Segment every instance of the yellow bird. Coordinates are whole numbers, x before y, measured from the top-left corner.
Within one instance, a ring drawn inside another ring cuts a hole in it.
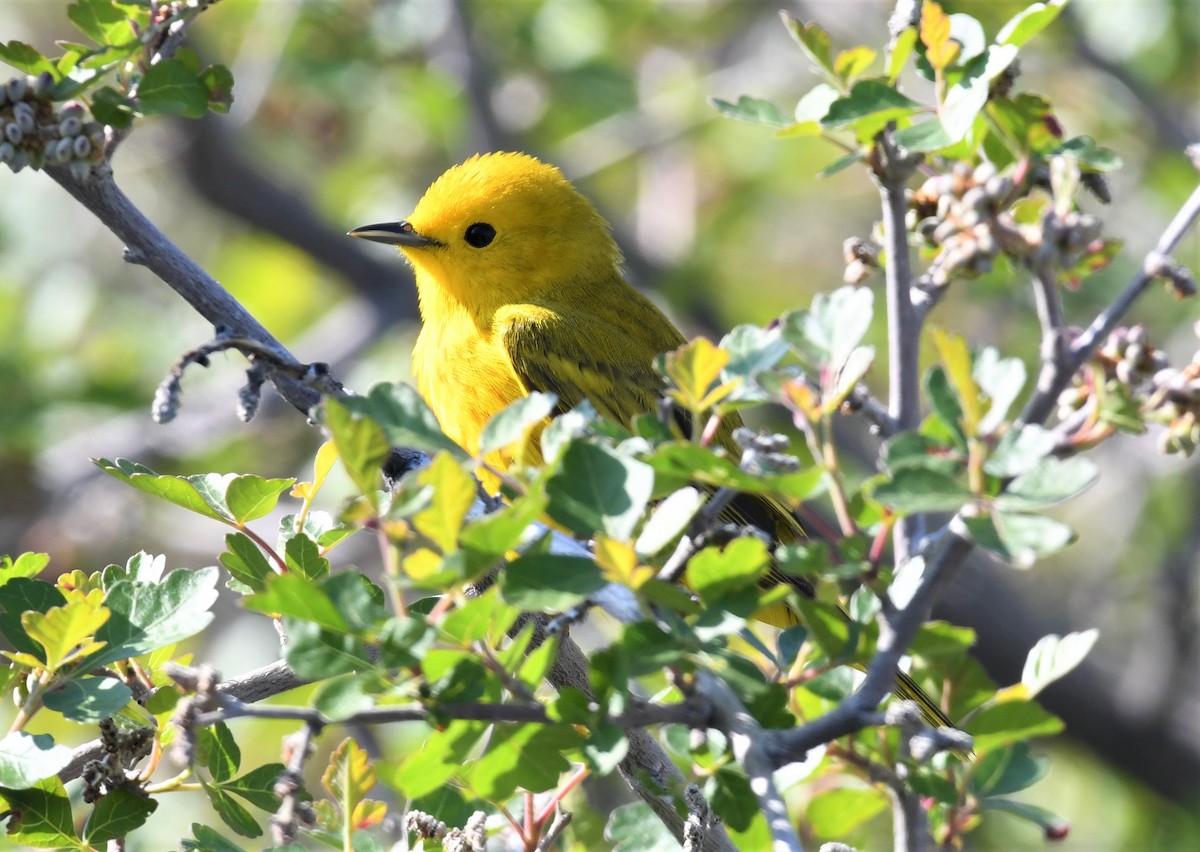
[[[656,355],[682,346],[686,339],[662,312],[624,279],[620,267],[623,258],[606,221],[556,168],[520,153],[480,154],[447,171],[431,185],[407,220],[360,227],[349,235],[397,246],[414,268],[422,324],[412,358],[418,388],[449,437],[473,454],[478,454],[483,426],[500,410],[534,390],[557,394],[560,412],[588,399],[602,416],[627,426],[637,414],[654,410],[664,383],[652,366]],[[953,726],[937,705],[908,676],[898,672],[897,694],[918,702],[929,724]],[[780,536],[789,540],[804,536],[794,516],[777,506],[768,510]],[[717,441],[734,451],[731,434],[741,420],[732,414],[725,422]],[[765,619],[780,626],[799,623],[795,613],[787,608],[782,616]],[[536,433],[525,450],[527,463],[541,460]],[[801,581],[775,574],[777,581],[792,582],[810,596],[813,590]],[[487,460],[502,469],[512,460],[495,456]]]

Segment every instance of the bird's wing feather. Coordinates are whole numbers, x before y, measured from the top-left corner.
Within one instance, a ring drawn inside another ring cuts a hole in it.
[[[656,354],[642,343],[613,327],[539,311],[531,316],[513,316],[505,325],[502,339],[516,374],[529,391],[554,392],[558,397],[557,412],[565,412],[586,398],[590,400],[601,415],[628,426],[637,414],[653,410],[663,387],[662,378],[653,370],[652,361]]]

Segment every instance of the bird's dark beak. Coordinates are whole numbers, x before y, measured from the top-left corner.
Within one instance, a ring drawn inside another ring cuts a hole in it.
[[[360,227],[346,232],[349,236],[366,239],[372,241],[396,246],[420,248],[424,247],[441,246],[440,242],[434,238],[422,235],[416,231],[412,224],[406,221],[375,224]]]

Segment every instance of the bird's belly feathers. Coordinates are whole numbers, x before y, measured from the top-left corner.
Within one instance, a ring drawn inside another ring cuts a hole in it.
[[[434,328],[426,324],[421,331],[414,350],[413,367],[419,390],[437,418],[445,434],[472,454],[478,454],[482,428],[495,413],[527,394],[513,370],[507,354],[499,341],[482,337],[474,327],[463,333],[456,333],[453,327]]]

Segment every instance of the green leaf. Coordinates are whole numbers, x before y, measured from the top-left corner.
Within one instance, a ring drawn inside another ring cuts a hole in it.
[[[828,129],[859,128],[881,128],[887,123],[916,113],[924,107],[910,99],[891,86],[878,80],[867,79],[857,82],[846,97],[841,98],[831,105],[821,124]]]
[[[546,492],[549,498],[547,512],[553,520],[586,537],[602,532],[612,538],[623,541],[630,538],[650,498],[654,483],[653,470],[644,463],[621,456],[604,447],[579,441],[570,443],[562,455],[559,469],[546,481]]]
[[[333,722],[339,722],[374,706],[376,702],[375,695],[366,688],[379,680],[374,672],[365,674],[352,674],[326,680],[320,685],[316,694],[311,700],[311,706],[325,718]]]
[[[840,660],[854,653],[858,644],[858,626],[851,624],[836,606],[801,596],[796,596],[795,601],[803,616],[803,621],[817,647],[831,660]]]
[[[532,428],[546,419],[555,409],[558,400],[556,394],[533,391],[529,395],[518,400],[507,406],[491,418],[485,426],[480,437],[480,456],[486,455],[492,452],[504,449],[519,441],[524,440]]]
[[[818,179],[823,179],[836,174],[857,163],[865,160],[866,156],[866,151],[861,149],[850,152],[836,159],[821,169],[815,176]]]
[[[705,547],[688,562],[686,574],[689,586],[709,605],[719,604],[722,598],[730,592],[754,587],[770,565],[770,557],[765,543],[757,538],[744,537],[736,539],[723,548]]]
[[[222,65],[209,65],[201,71],[199,78],[207,90],[208,94],[208,109],[213,112],[220,113],[227,113],[233,101],[233,87],[234,81],[231,73],[228,68]]]
[[[132,692],[128,686],[115,678],[82,676],[60,681],[43,695],[43,704],[49,709],[56,711],[72,721],[88,724],[95,724],[115,714],[129,703],[132,698]]]
[[[587,740],[583,745],[583,754],[593,772],[602,776],[612,773],[628,753],[629,744],[623,729],[611,723],[600,723],[592,728]]]
[[[902,432],[888,439],[883,448],[882,459],[885,468],[890,474],[906,468],[926,468],[951,477],[963,469],[963,460],[952,448],[926,435],[914,432]]]
[[[781,11],[781,18],[788,31],[806,55],[815,65],[817,70],[836,80],[837,78],[831,59],[830,35],[814,22],[806,24]]]
[[[710,98],[711,105],[724,115],[736,119],[764,125],[775,128],[783,128],[790,124],[786,116],[775,104],[763,99],[743,95],[738,98],[736,103],[717,98]]]
[[[443,553],[453,553],[457,548],[457,539],[468,512],[477,498],[477,483],[460,465],[450,453],[440,452],[433,458],[432,463],[418,474],[418,481],[432,490],[432,498],[429,506],[417,513],[413,519],[414,526],[424,535],[433,541]]]
[[[1083,457],[1077,456],[1066,460],[1049,457],[1043,459],[1033,468],[1021,474],[996,499],[996,505],[1003,510],[1041,509],[1057,504],[1077,495],[1093,483],[1098,476],[1094,463]]]
[[[825,790],[815,795],[810,802],[806,812],[807,819],[813,831],[818,837],[831,838],[843,838],[865,823],[884,811],[888,806],[887,796],[880,790],[873,788],[867,789],[840,787]]]
[[[951,143],[956,143],[963,139],[975,124],[976,119],[988,101],[991,83],[1005,71],[1016,59],[1018,50],[1014,45],[993,45],[987,47],[983,54],[969,62],[959,82],[951,87],[939,111],[939,119],[948,134]]]
[[[77,0],[67,10],[68,19],[86,36],[101,45],[116,45],[135,40],[137,35],[126,12],[113,4],[112,0]]]
[[[147,820],[158,808],[158,801],[148,796],[139,795],[131,790],[123,788],[117,788],[107,793],[97,801],[83,828],[83,841],[92,846],[97,846],[118,838],[122,838],[144,825]]]
[[[442,789],[461,767],[489,726],[481,722],[453,721],[443,730],[426,737],[418,750],[411,753],[397,766],[386,761],[380,763],[377,767],[381,780],[410,798],[416,799]]]
[[[349,631],[349,625],[327,594],[316,582],[297,573],[268,576],[264,592],[244,598],[243,606],[248,609],[274,615],[280,615],[317,624],[330,630],[343,633]]]
[[[691,487],[685,487],[674,492],[655,507],[650,517],[645,524],[635,543],[635,548],[638,555],[644,558],[648,558],[656,554],[681,535],[705,501],[705,495],[698,489]]]
[[[794,111],[795,124],[776,132],[776,136],[819,135],[823,132],[821,121],[825,119],[831,105],[841,97],[839,91],[829,84],[820,83],[799,99]]]
[[[179,641],[201,632],[213,618],[211,608],[217,599],[216,584],[219,574],[215,566],[194,570],[177,570],[170,573],[158,585],[123,579],[109,588],[105,602],[113,614],[96,635],[97,640],[106,642],[107,646],[85,661],[86,666],[93,668],[133,656],[137,656]]]
[[[834,60],[833,67],[835,74],[846,82],[850,82],[862,75],[874,61],[877,55],[876,51],[865,46],[858,46],[841,51]]]
[[[1042,556],[1052,554],[1064,548],[1075,540],[1075,535],[1071,528],[1053,519],[1037,515],[1002,512],[995,512],[992,516],[998,533],[1010,555],[1009,560],[1016,568],[1029,568]]]
[[[984,755],[996,749],[1035,737],[1049,736],[1061,732],[1064,727],[1062,721],[1031,701],[1009,701],[985,707],[974,716],[966,727],[966,732],[974,737],[974,748],[977,754]]]
[[[379,383],[372,388],[366,397],[350,397],[340,401],[353,413],[373,418],[382,426],[389,445],[423,450],[432,455],[440,451],[448,451],[461,461],[469,461],[469,455],[443,433],[434,415],[415,389],[405,384]]]
[[[911,467],[898,470],[890,480],[882,483],[875,488],[873,495],[875,499],[903,514],[943,511],[956,511],[972,498],[971,491],[957,480],[947,475],[931,469]]]
[[[1110,149],[1097,145],[1092,137],[1086,136],[1081,136],[1068,139],[1048,154],[1052,155],[1068,152],[1074,155],[1079,166],[1086,171],[1094,171],[1103,173],[1114,171],[1121,168],[1123,164],[1121,158],[1115,152]]]
[[[202,486],[211,485],[210,478],[217,476],[183,478],[158,474],[143,465],[119,457],[115,462],[104,459],[93,460],[95,464],[107,473],[143,491],[214,520],[227,522],[231,519],[226,512],[216,510],[197,487],[198,482]],[[206,494],[212,495],[212,490],[206,490]]]
[[[781,319],[784,338],[813,366],[839,369],[859,345],[870,326],[873,315],[873,292],[868,288],[858,288],[846,286],[829,293],[817,294],[810,309],[790,312]]]
[[[228,550],[219,556],[219,561],[230,573],[232,577],[257,592],[263,591],[268,578],[275,573],[266,557],[255,543],[242,532],[228,534],[225,540]]]
[[[329,399],[325,402],[322,414],[322,421],[328,429],[344,468],[361,494],[372,496],[382,487],[382,466],[391,450],[382,425],[363,413],[352,413],[350,409],[337,400]]]
[[[369,670],[374,667],[369,658],[366,644],[359,638],[325,629],[316,623],[288,618],[285,623],[287,629],[288,641],[285,657],[287,663],[299,677],[315,680],[323,679],[346,673]]]
[[[266,479],[252,475],[240,475],[230,481],[225,491],[225,501],[235,521],[241,524],[263,517],[274,510],[281,495],[295,484],[295,478],[281,479]]]
[[[136,103],[109,86],[104,86],[97,89],[92,95],[91,110],[96,120],[104,124],[110,125],[117,129],[128,129],[134,120]]]
[[[520,557],[508,565],[500,576],[501,593],[507,602],[523,610],[538,611],[563,611],[604,587],[605,581],[597,564],[587,558],[545,554],[528,554]]]
[[[965,447],[966,441],[962,423],[963,411],[956,393],[944,368],[940,365],[930,368],[925,377],[925,389],[937,418],[941,420],[961,445]]]
[[[75,831],[71,805],[62,783],[57,777],[49,777],[25,789],[0,789],[0,798],[11,815],[7,823],[8,837],[16,843],[36,847],[83,849]],[[0,753],[4,743],[0,742]]]
[[[0,60],[28,74],[36,75],[44,71],[55,71],[54,64],[34,47],[18,40],[12,40],[6,43],[0,43]]]
[[[936,117],[932,117],[928,119],[896,131],[893,137],[896,144],[911,152],[928,152],[937,151],[954,144],[958,141],[942,120]]]
[[[224,782],[220,786],[223,791],[236,794],[262,810],[273,813],[278,810],[280,803],[274,792],[274,787],[277,780],[287,769],[282,763],[271,763],[257,767],[239,778]],[[309,800],[309,795],[303,790],[299,790],[298,795],[301,800]]]
[[[191,118],[199,118],[208,111],[208,87],[199,79],[198,75],[178,59],[166,59],[151,65],[144,74],[137,92],[137,100],[142,114],[180,115]]]
[[[612,811],[605,826],[604,839],[612,843],[612,852],[679,852],[680,844],[646,803],[638,802],[621,806]]]
[[[1027,698],[1033,698],[1049,685],[1072,671],[1084,660],[1099,637],[1099,631],[1094,628],[1080,632],[1074,632],[1061,637],[1052,634],[1044,637],[1029,651],[1020,682],[1027,689]]]
[[[243,848],[230,841],[218,832],[207,826],[197,823],[192,823],[191,828],[194,840],[189,838],[182,839],[181,848],[187,852],[244,852]]]
[[[4,611],[0,616],[0,630],[17,651],[27,653],[41,659],[44,651],[41,645],[35,642],[26,634],[22,621],[23,614],[30,612],[46,612],[54,607],[64,605],[66,600],[62,593],[52,584],[38,579],[14,578],[0,588],[0,606]]]
[[[725,335],[718,344],[718,348],[725,351],[729,358],[723,372],[723,378],[727,380],[736,377],[748,379],[760,372],[774,368],[782,358],[787,355],[789,348],[778,326],[765,329],[759,326],[747,324],[738,326]]]
[[[320,551],[315,541],[306,534],[297,534],[285,542],[285,563],[290,571],[310,580],[319,580],[330,575],[330,564],[328,559],[320,555]]]
[[[894,85],[908,59],[911,55],[916,43],[918,35],[917,28],[909,26],[896,36],[886,59],[886,74],[889,85]]]
[[[71,748],[54,744],[53,738],[48,734],[31,735],[22,731],[13,731],[0,740],[0,787],[15,790],[32,788],[41,780],[51,778],[68,765],[72,756]]]
[[[1069,832],[1071,825],[1068,820],[1043,807],[1029,803],[1000,798],[988,798],[982,802],[984,808],[1006,812],[1030,821],[1040,827],[1047,839],[1056,840],[1065,838]]]
[[[205,784],[204,789],[209,798],[211,805],[225,824],[239,835],[250,838],[255,838],[262,835],[262,829],[249,811],[220,788]]]
[[[15,561],[7,555],[0,557],[0,588],[12,579],[36,577],[49,563],[49,555],[45,553],[37,553],[27,552],[19,555]]]
[[[360,808],[365,803],[367,795],[376,784],[377,777],[366,751],[357,745],[352,738],[346,738],[332,753],[328,767],[322,777],[322,783],[332,795],[347,823],[353,826]]]
[[[76,597],[69,600],[61,607],[54,607],[44,613],[33,611],[23,613],[21,620],[27,635],[45,649],[44,660],[48,671],[57,671],[64,663],[76,660],[81,652],[88,653],[79,646],[94,650],[93,637],[109,618],[111,613],[101,602],[100,592],[94,592],[87,597]]]
[[[241,751],[228,726],[223,722],[218,722],[204,730],[204,762],[210,773],[214,782],[220,783],[231,779],[240,767],[241,759]]]
[[[1043,778],[1049,770],[1051,760],[1042,756],[1034,757],[1026,743],[1018,743],[1006,748],[993,751],[977,762],[970,777],[970,791],[979,798],[1011,794],[1028,788]]]
[[[468,787],[480,798],[491,801],[506,800],[519,788],[532,792],[541,792],[554,788],[563,773],[570,771],[571,765],[563,753],[579,747],[585,738],[574,727],[565,725],[524,724],[494,727],[488,749],[476,761],[465,768],[463,778]]]
[[[962,413],[961,423],[966,436],[973,437],[977,435],[982,417],[982,401],[980,397],[980,389],[973,375],[972,356],[965,339],[959,335],[945,332],[935,327],[932,331],[933,340]]]
[[[1049,2],[1037,2],[1030,5],[1007,22],[1001,29],[996,38],[996,44],[1009,44],[1019,47],[1038,34],[1055,20],[1066,4],[1068,0],[1049,0]]]
[[[1025,424],[1018,430],[1009,430],[995,446],[984,465],[985,471],[990,475],[1002,478],[1012,478],[1033,469],[1054,450],[1057,444],[1057,438],[1052,432],[1039,425],[1033,424]]]
[[[708,790],[710,803],[715,813],[735,831],[747,831],[759,812],[756,798],[745,775],[727,768],[721,768],[714,774]]]

